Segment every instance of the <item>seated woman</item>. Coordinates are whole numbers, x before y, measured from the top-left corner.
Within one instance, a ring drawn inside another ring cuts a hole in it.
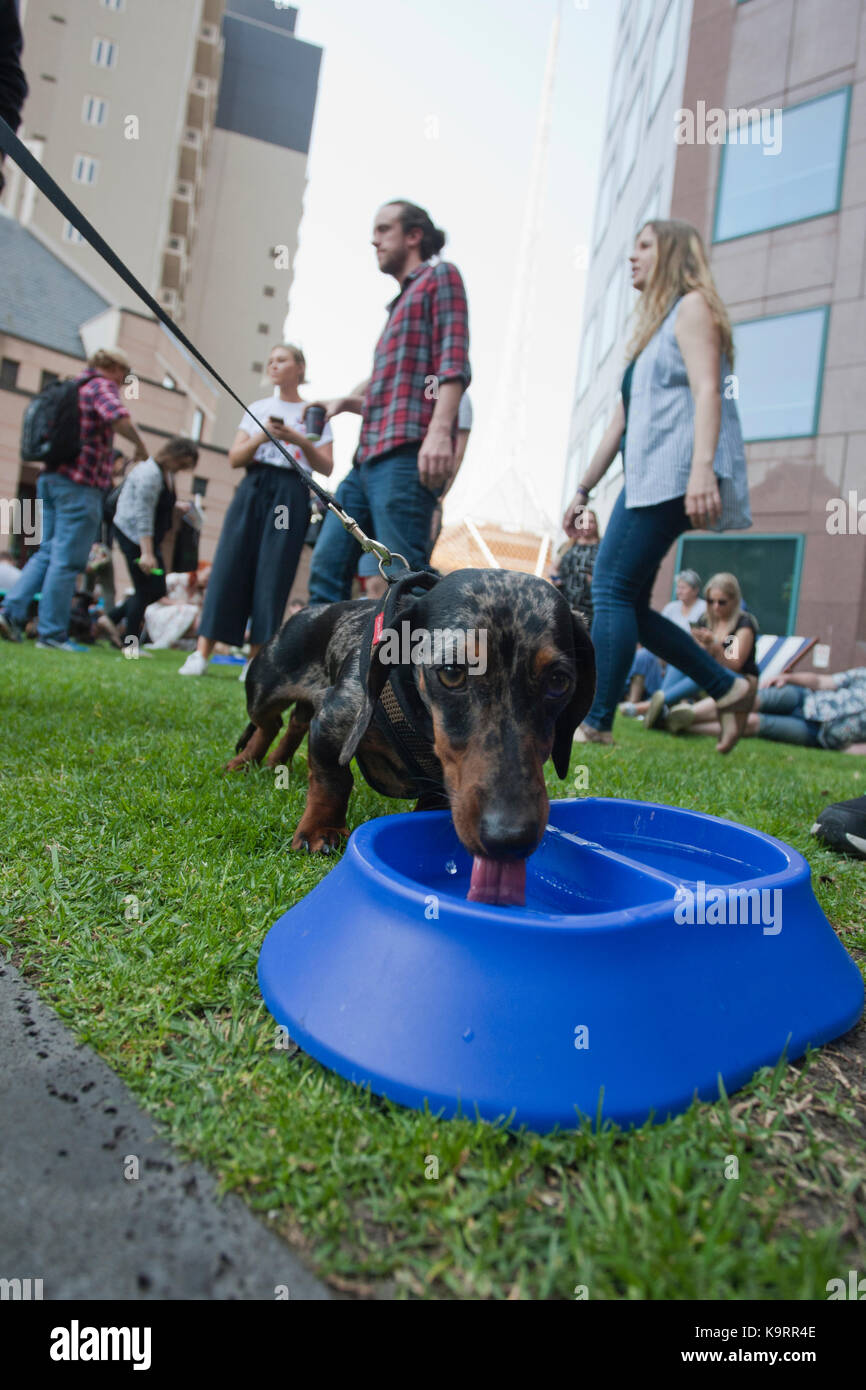
[[[692,638],[719,662],[749,680],[753,693],[757,691],[758,671],[755,654],[755,646],[759,628],[756,618],[743,608],[740,586],[734,575],[722,572],[713,576],[705,586],[706,612],[691,629]],[[676,732],[670,721],[675,707],[680,712],[683,706],[672,703],[701,692],[693,682],[683,677],[683,683],[675,684],[670,691],[660,690],[653,696],[646,707],[644,728],[659,726]],[[747,710],[738,715],[738,726],[745,727]],[[673,725],[682,727],[682,714],[678,713]]]
[[[814,673],[789,673],[774,677],[759,690],[756,711],[748,715],[745,734],[775,741],[856,753],[866,753],[866,668],[853,668],[834,675]],[[688,728],[695,732],[711,734],[717,731],[712,700],[703,700],[692,706],[678,706],[668,717],[668,729],[678,732]]]
[[[662,690],[666,675],[663,663],[653,654],[639,644],[628,675],[628,684],[625,700],[618,705],[619,712],[626,717],[632,718],[645,711],[649,704],[649,699],[644,699],[645,695],[651,697],[659,690]]]
[[[676,598],[663,607],[662,614],[690,634],[692,628],[706,612],[706,601],[701,595],[701,578],[694,569],[686,569],[677,574],[675,581]],[[667,704],[676,702],[668,698],[672,688],[680,682],[688,679],[680,669],[669,665],[664,675],[663,688]],[[675,698],[685,698],[680,695]],[[699,693],[696,686],[695,693]]]

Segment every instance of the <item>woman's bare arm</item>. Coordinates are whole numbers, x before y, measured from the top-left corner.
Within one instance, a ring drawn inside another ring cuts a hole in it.
[[[247,467],[252,460],[256,451],[269,438],[263,429],[250,436],[245,430],[238,430],[233,444],[229,450],[228,457],[231,468]]]
[[[721,422],[721,399],[720,390],[721,352],[719,331],[704,296],[696,290],[685,294],[677,316],[675,335],[682,354],[695,404],[694,437],[691,472],[686,494],[685,509],[694,526],[699,527],[717,521],[721,513],[721,499],[713,468]]]
[[[563,520],[563,528],[569,536],[575,536],[575,516],[586,507],[587,498],[580,492],[581,488],[587,495],[606,473],[618,454],[623,431],[625,427],[625,412],[622,400],[619,397],[611,420],[589,463],[577,492],[566,510]]]

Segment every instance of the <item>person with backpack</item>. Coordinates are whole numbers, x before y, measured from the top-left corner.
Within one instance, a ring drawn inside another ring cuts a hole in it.
[[[0,636],[19,642],[29,606],[35,595],[40,592],[37,647],[75,652],[88,650],[69,639],[69,617],[77,574],[84,569],[103,514],[104,495],[111,483],[113,464],[112,436],[116,431],[134,445],[136,461],[148,458],[148,450],[122,402],[119,389],[131,368],[126,354],[117,348],[100,349],[89,358],[86,370],[72,381],[53,382],[31,402],[26,411],[22,433],[22,457],[44,462],[45,467],[37,482],[37,498],[42,508],[42,543],[22,571],[19,580],[0,606]]]

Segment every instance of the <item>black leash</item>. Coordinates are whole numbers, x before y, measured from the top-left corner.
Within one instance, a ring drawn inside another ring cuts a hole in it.
[[[356,521],[343,510],[334,497],[303,470],[263,423],[249,411],[248,407],[132,273],[109,245],[21,141],[4,118],[0,117],[0,149],[14,161],[22,171],[175,337],[194,357],[218,384],[255,422],[311,491],[334,513],[364,551],[373,553],[378,557],[380,573],[388,580],[384,567],[394,559],[401,561],[408,571],[409,565],[404,556],[388,550],[383,544],[366,536]]]

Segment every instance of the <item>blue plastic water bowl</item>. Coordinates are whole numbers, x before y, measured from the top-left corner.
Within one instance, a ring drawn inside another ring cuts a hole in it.
[[[553,803],[544,840],[527,864],[526,907],[502,907],[466,902],[471,863],[447,812],[390,815],[364,824],[353,833],[341,860],[313,891],[278,920],[264,942],[259,961],[259,984],[269,1010],[306,1052],[345,1077],[405,1105],[487,1118],[546,1131],[602,1116],[625,1126],[680,1113],[697,1098],[718,1100],[720,1076],[729,1094],[786,1052],[789,1061],[851,1029],[863,1009],[863,980],[813,897],[808,866],[800,854],[772,837],[708,815],[643,802],[589,798]]]

